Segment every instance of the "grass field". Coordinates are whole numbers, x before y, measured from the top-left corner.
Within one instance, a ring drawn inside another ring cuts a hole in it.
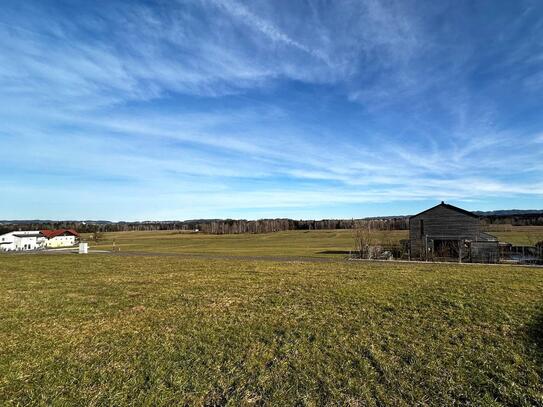
[[[98,245],[90,243],[92,248],[105,249],[111,249],[113,241],[123,251],[137,251],[194,254],[232,255],[239,256],[296,256],[329,257],[339,256],[337,252],[347,252],[353,248],[353,233],[349,230],[332,231],[292,231],[261,234],[215,235],[196,233],[182,233],[173,231],[130,232],[104,233],[105,240]],[[405,231],[396,231],[391,234],[397,239],[405,237]]]
[[[496,236],[502,241],[511,243],[515,245],[533,245],[537,242],[543,240],[543,226],[523,226],[513,227],[509,225],[495,225],[495,227],[488,228],[488,232]]]
[[[296,256],[319,257],[343,257],[354,247],[352,230],[326,230],[322,231],[294,231],[260,234],[220,235],[213,235],[194,233],[183,233],[172,231],[128,232],[104,233],[104,240],[98,245],[91,243],[92,248],[111,250],[113,241],[121,251],[134,251],[195,254],[235,255],[240,256]],[[543,239],[543,227],[504,227],[490,232],[501,240],[516,244],[530,244]],[[408,231],[391,231],[389,232],[376,232],[377,240],[388,240],[394,242],[408,238]]]
[[[364,406],[461,405],[543,405],[543,269],[495,266],[377,263],[335,261],[326,263],[223,260],[177,257],[93,255],[0,255],[0,405],[360,405]],[[306,254],[317,250],[343,247],[320,235],[319,243],[297,244],[289,253]],[[224,247],[237,247],[226,237]],[[182,250],[204,250],[198,245]],[[218,242],[215,251],[226,250]]]

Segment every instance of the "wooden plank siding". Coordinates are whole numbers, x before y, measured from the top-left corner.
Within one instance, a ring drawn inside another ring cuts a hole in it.
[[[471,213],[442,202],[443,203],[411,217],[409,221],[411,258],[425,258],[425,251],[426,239],[431,240],[435,239],[459,241],[462,240],[478,240],[481,232],[479,218]]]

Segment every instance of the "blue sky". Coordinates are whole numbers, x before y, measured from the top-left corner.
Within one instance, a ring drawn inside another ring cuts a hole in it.
[[[175,1],[3,1],[0,15],[0,219],[40,218],[134,220],[157,219],[294,217],[299,218],[343,218],[414,213],[442,200],[474,210],[543,208],[543,2],[539,1],[267,1],[213,0]]]

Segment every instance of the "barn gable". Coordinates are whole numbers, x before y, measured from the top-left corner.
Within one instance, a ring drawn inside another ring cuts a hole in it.
[[[439,208],[443,208],[460,213],[461,214],[479,219],[479,217],[473,213],[458,207],[448,204],[446,204],[443,200],[441,203],[431,208],[425,210],[417,214],[410,217],[410,220],[426,214]]]

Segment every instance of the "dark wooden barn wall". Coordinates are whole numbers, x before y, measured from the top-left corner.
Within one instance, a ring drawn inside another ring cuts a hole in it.
[[[410,232],[411,256],[415,258],[423,256],[424,251],[425,239],[425,235],[437,239],[441,238],[454,240],[458,239],[467,239],[474,240],[478,238],[480,231],[480,224],[479,219],[442,206],[438,206],[422,214],[411,217],[409,224]],[[420,226],[420,220],[424,220],[424,234],[421,239]]]

